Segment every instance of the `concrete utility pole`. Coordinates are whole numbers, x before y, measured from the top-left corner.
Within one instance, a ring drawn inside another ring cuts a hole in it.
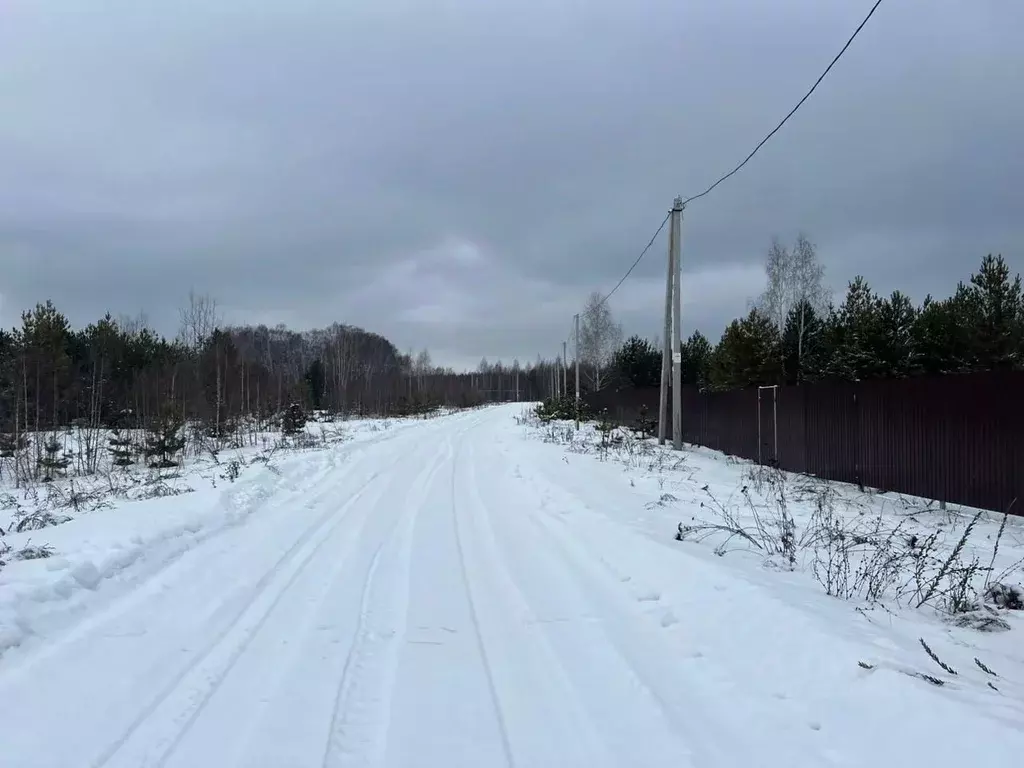
[[[666,288],[664,312],[663,355],[659,406],[658,435],[659,446],[665,444],[667,432],[669,392],[672,367],[672,312],[674,265],[674,253],[670,227],[670,238],[668,250]]]
[[[673,252],[674,271],[673,280],[674,307],[673,316],[673,375],[672,379],[673,393],[673,446],[675,450],[682,450],[682,387],[681,364],[682,360],[681,345],[681,224],[683,208],[682,198],[677,196],[673,205],[670,224],[670,241]]]
[[[578,313],[574,316],[575,330],[575,402],[576,424],[576,429],[579,430],[580,392],[580,347],[579,330],[580,316]]]

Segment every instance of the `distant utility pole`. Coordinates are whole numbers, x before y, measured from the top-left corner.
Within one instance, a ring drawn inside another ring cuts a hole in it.
[[[681,364],[682,360],[681,343],[681,224],[683,208],[682,198],[678,196],[674,200],[670,225],[670,241],[673,252],[674,271],[673,280],[674,307],[673,316],[673,376],[672,380],[673,394],[673,446],[675,450],[682,450],[682,387]]]
[[[666,288],[664,311],[663,353],[659,407],[658,436],[659,445],[665,445],[667,431],[669,392],[673,363],[672,336],[672,322],[674,263],[675,255],[671,235],[668,250]]]
[[[578,312],[574,317],[575,331],[575,401],[576,429],[579,430],[580,392],[580,346],[579,331],[580,316]]]

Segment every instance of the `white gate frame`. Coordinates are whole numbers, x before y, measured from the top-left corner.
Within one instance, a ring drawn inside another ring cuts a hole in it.
[[[777,413],[778,385],[770,385],[766,386],[758,386],[757,401],[758,444],[758,464],[763,466],[762,455],[761,403],[761,396],[762,390],[774,390],[773,395],[773,434],[775,458],[777,464],[779,460],[778,449]]]

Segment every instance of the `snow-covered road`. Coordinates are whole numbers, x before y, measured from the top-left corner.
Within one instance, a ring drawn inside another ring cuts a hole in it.
[[[1023,752],[1021,729],[980,714],[904,675],[895,686],[856,668],[857,652],[831,637],[827,623],[780,600],[727,566],[688,555],[666,535],[660,543],[614,521],[614,501],[599,484],[587,487],[562,474],[556,448],[526,441],[507,406],[434,419],[371,442],[302,456],[290,482],[274,481],[253,495],[245,520],[217,531],[155,568],[144,558],[96,589],[97,600],[59,630],[0,659],[0,765],[21,768],[259,767],[354,766],[570,768],[688,766],[695,768],[962,765],[973,757],[991,766],[1012,766]],[[914,743],[930,731],[941,749]],[[709,598],[687,597],[687,579]],[[725,592],[736,596],[732,608],[722,606]],[[835,685],[859,687],[854,693],[832,691]],[[970,735],[958,740],[953,719]]]

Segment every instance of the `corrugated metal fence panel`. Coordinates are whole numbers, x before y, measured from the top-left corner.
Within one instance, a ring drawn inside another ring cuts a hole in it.
[[[1021,472],[1021,446],[1024,441],[1024,374],[1005,372],[864,382],[860,384],[860,435],[865,484],[878,488],[989,509],[1004,510],[1024,489],[1024,476]]]
[[[708,412],[707,446],[734,455],[752,459],[757,459],[758,443],[757,389],[749,389],[707,394]]]
[[[779,464],[784,469],[885,490],[1000,511],[1013,507],[1013,514],[1024,515],[1024,372],[996,372],[860,382],[840,381],[778,387],[776,410]],[[759,458],[757,388],[721,393],[701,393],[691,388],[683,391],[684,440],[752,460]],[[619,423],[633,423],[641,405],[646,404],[651,418],[657,418],[659,396],[657,388],[638,390],[604,391],[586,396],[590,406],[606,407]],[[773,440],[770,418],[762,417],[761,440]],[[772,391],[762,390],[762,408],[772,408]]]
[[[806,472],[820,477],[851,483],[860,483],[860,469],[858,437],[858,407],[855,384],[848,382],[829,382],[813,385],[804,385],[805,418],[804,433],[807,468]]]
[[[787,470],[802,473],[807,472],[807,445],[805,436],[806,424],[805,419],[806,413],[804,397],[804,388],[799,386],[779,386],[777,393],[777,415],[779,466]]]
[[[936,399],[942,398],[949,412],[961,415],[954,421],[960,428],[950,439],[953,461],[948,470],[950,475],[948,500],[990,509],[1007,510],[1015,498],[1024,503],[1024,469],[1021,465],[1024,436],[1024,372],[993,372],[979,375],[950,377],[951,388],[935,394]],[[1014,505],[1015,514],[1023,514],[1024,510]]]

